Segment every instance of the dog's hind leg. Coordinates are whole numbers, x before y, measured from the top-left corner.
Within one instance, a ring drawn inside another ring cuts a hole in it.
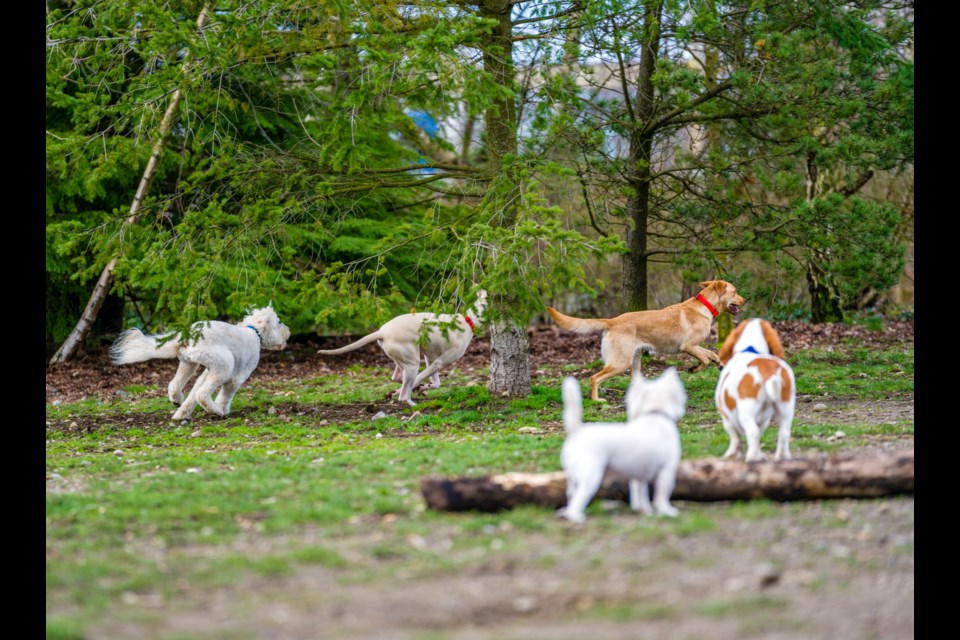
[[[742,439],[739,431],[727,418],[723,417],[722,420],[722,424],[730,439],[730,443],[726,451],[722,457],[725,459],[730,458],[738,454],[742,445]]]
[[[676,466],[668,466],[659,471],[654,482],[654,507],[657,514],[673,517],[678,515],[678,510],[670,504],[670,498],[675,487],[677,468]]]
[[[425,385],[422,387],[426,389],[431,388],[440,388],[440,380],[439,369],[430,376],[430,385]],[[423,358],[426,368],[429,368],[430,364],[429,360],[426,355]]]
[[[762,460],[765,458],[760,449],[760,439],[762,432],[754,417],[756,411],[752,409],[749,411],[745,410],[741,412],[740,420],[740,424],[747,441],[747,449],[745,457],[745,461],[749,462]]]
[[[583,523],[586,519],[585,510],[601,485],[604,475],[603,468],[583,470],[573,474],[567,474],[567,481],[573,485],[568,485],[568,496],[567,505],[558,511],[557,515],[573,522]]]
[[[207,379],[209,371],[205,369],[200,375],[194,384],[191,390],[172,417],[172,419],[177,420],[189,419],[193,411],[197,404],[197,392],[202,383]]]
[[[640,511],[646,515],[652,515],[653,511],[650,500],[649,491],[649,484],[636,479],[630,479],[628,484],[630,505],[631,509],[635,511]]]
[[[776,450],[774,460],[787,460],[791,459],[790,448],[789,450],[791,427],[794,414],[794,408],[790,406],[778,412],[777,420],[779,427]]]
[[[181,405],[184,399],[183,390],[189,380],[196,372],[200,365],[196,363],[181,361],[175,375],[168,385],[168,397],[174,405]]]

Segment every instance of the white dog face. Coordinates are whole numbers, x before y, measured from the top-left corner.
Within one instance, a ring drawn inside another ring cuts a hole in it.
[[[272,306],[269,306],[252,311],[244,320],[245,323],[255,326],[260,334],[262,350],[281,350],[285,349],[290,336],[290,329],[281,322]]]

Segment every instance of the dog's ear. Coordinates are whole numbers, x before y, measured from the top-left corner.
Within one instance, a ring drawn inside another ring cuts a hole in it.
[[[768,345],[771,354],[781,359],[786,360],[785,354],[778,334],[771,324],[771,323],[766,320],[761,320],[761,328],[764,338]]]
[[[747,322],[740,322],[727,337],[718,354],[718,357],[722,366],[725,366],[733,354],[733,349],[735,345],[747,324]]]

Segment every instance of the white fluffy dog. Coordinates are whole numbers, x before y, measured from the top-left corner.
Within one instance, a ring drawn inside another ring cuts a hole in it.
[[[627,423],[582,423],[582,398],[579,384],[575,378],[569,376],[563,381],[564,423],[567,435],[561,451],[561,462],[567,478],[567,505],[556,512],[558,516],[574,522],[584,522],[586,509],[607,474],[628,477],[630,507],[647,515],[653,514],[674,516],[679,512],[668,502],[674,489],[681,456],[680,436],[676,424],[685,414],[686,392],[674,366],[655,380],[648,380],[638,373],[634,373],[626,395]],[[651,508],[649,484],[654,484],[654,500]]]
[[[180,359],[178,370],[168,386],[168,397],[176,405],[180,405],[172,417],[177,420],[189,418],[198,402],[206,411],[222,416],[228,415],[233,396],[258,365],[261,349],[283,350],[290,336],[290,329],[280,321],[271,305],[253,311],[237,324],[215,321],[198,322],[193,326],[203,332],[194,343],[175,337],[159,345],[158,339],[172,334],[144,334],[138,329],[130,329],[121,333],[110,349],[110,359],[115,364],[137,363],[153,359]],[[185,385],[201,366],[205,368],[184,400],[183,393]],[[219,390],[216,400],[211,397]]]
[[[786,361],[779,335],[767,320],[754,318],[738,324],[725,341],[718,355],[723,366],[715,392],[715,404],[720,414],[723,426],[730,438],[730,445],[722,457],[729,458],[740,453],[743,436],[747,442],[745,461],[750,462],[765,458],[760,449],[760,438],[773,418],[780,424],[774,460],[790,459],[789,441],[796,400],[794,371]]]
[[[336,355],[352,351],[376,341],[384,352],[396,364],[392,380],[401,380],[401,386],[397,392],[399,401],[415,406],[411,397],[413,390],[429,377],[432,389],[440,386],[439,370],[462,357],[473,339],[475,323],[481,321],[486,305],[487,292],[480,290],[473,306],[466,314],[437,314],[425,312],[405,314],[394,318],[386,323],[378,330],[344,347],[330,350],[318,350],[317,354]],[[427,365],[418,373],[421,358]],[[452,327],[443,324],[453,322]]]

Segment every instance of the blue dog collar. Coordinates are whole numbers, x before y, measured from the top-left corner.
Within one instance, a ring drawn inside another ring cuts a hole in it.
[[[739,352],[742,353],[753,353],[759,355],[761,354],[751,345]]]
[[[253,330],[256,334],[261,343],[262,343],[262,338],[259,332],[254,326],[250,325],[246,325],[246,328]]]

